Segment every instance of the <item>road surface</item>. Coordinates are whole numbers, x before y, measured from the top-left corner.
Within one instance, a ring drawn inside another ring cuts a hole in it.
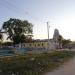
[[[46,73],[45,75],[75,75],[75,57],[73,58],[67,62],[62,65],[62,66],[55,70],[51,72]]]

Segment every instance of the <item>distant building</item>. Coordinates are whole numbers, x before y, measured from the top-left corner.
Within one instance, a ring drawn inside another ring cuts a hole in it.
[[[54,32],[53,38],[51,39],[49,39],[49,43],[48,44],[48,39],[40,40],[34,40],[33,42],[29,43],[24,43],[16,45],[15,44],[15,48],[17,48],[16,53],[22,53],[26,52],[37,53],[47,52],[55,50],[59,48],[59,42],[58,41],[59,37],[59,33],[58,29],[55,29]]]

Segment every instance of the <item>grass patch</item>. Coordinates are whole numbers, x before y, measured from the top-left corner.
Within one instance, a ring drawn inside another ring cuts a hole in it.
[[[0,58],[0,75],[13,75],[11,74],[18,75],[40,75],[45,72],[49,70],[50,71],[57,67],[61,64],[66,60],[73,57],[75,54],[75,52],[73,51],[56,51],[54,52],[49,53],[37,54],[29,54],[21,55],[10,57],[8,57]]]

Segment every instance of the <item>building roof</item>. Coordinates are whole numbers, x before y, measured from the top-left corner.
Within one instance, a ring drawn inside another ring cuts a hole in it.
[[[41,39],[43,40],[38,39],[37,40],[33,40],[33,42],[47,42],[48,40],[48,39]],[[49,39],[50,40],[49,41],[53,42],[54,40],[53,39]]]

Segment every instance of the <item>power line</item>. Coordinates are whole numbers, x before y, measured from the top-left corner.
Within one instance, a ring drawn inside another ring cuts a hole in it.
[[[32,19],[37,20],[39,18],[35,17],[32,17],[29,13],[28,11],[24,11],[24,9],[20,8],[18,8],[14,3],[7,1],[9,0],[4,0],[5,3],[9,5],[8,9],[14,12],[18,14],[20,14],[24,16],[24,15]],[[16,11],[14,11],[14,10],[15,10]]]
[[[17,10],[18,14],[20,12],[27,15],[29,13],[27,11],[25,12],[23,11],[23,9],[19,8],[15,4],[13,4],[7,0],[4,0],[7,4],[10,5],[10,7],[13,7],[15,10]],[[21,10],[21,11],[20,10]]]
[[[27,16],[28,12],[25,12],[17,7],[13,4],[7,1],[7,0],[4,0],[0,1],[0,6],[2,6],[8,9],[8,10],[18,14],[24,16],[24,15]],[[23,12],[22,13],[22,11],[23,11]]]
[[[13,8],[11,6],[4,2],[5,3],[1,2],[0,1],[0,6],[2,6],[13,12]]]
[[[20,17],[21,16],[21,18],[26,19],[26,20],[37,21],[41,22],[39,18],[31,15],[28,11],[25,11],[24,9],[18,7],[14,4],[14,2],[11,2],[10,0],[8,1],[8,0],[2,0],[2,1],[0,1],[0,6],[2,6],[8,9],[10,11],[17,14],[20,15],[20,16],[17,17]],[[2,17],[2,20],[4,17]],[[11,14],[11,15],[13,15]],[[16,2],[15,2],[16,3]],[[7,12],[7,11],[6,11]],[[6,18],[6,17],[5,18]]]

